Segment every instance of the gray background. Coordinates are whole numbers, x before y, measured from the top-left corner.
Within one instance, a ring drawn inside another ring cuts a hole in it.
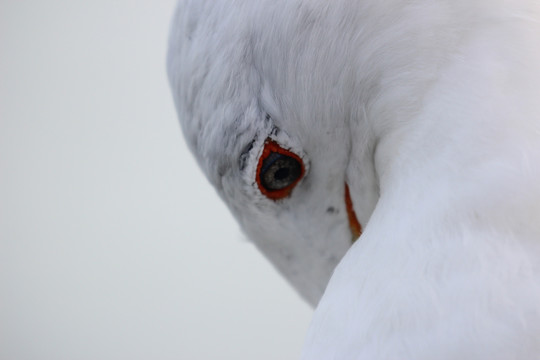
[[[298,357],[312,311],[245,238],[192,159],[181,136],[165,76],[165,54],[167,31],[175,1],[76,1],[0,0],[0,360],[40,359],[292,359]]]

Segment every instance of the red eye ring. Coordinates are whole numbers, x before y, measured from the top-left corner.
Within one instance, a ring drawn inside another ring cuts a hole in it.
[[[256,172],[256,182],[261,193],[270,199],[275,200],[282,199],[290,195],[290,194],[293,189],[303,177],[305,173],[305,167],[301,158],[296,154],[283,148],[276,142],[268,138],[265,142],[263,151],[258,162]],[[265,179],[268,168],[267,162],[272,160],[269,159],[276,156],[276,154],[280,155],[296,166],[294,173],[290,175],[287,180],[286,186],[282,187],[279,186],[275,189],[265,185]]]

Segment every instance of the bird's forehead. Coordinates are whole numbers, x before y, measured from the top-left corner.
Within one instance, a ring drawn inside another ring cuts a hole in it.
[[[181,114],[180,118],[189,142],[198,154],[210,152],[207,146],[224,147],[219,141],[212,141],[206,146],[198,146],[200,138],[213,138],[215,133],[247,131],[255,132],[257,129],[247,129],[250,125],[263,126],[264,113],[270,113],[276,125],[291,134],[308,132],[312,135],[300,140],[306,142],[344,126],[343,120],[350,116],[347,104],[356,103],[350,100],[354,84],[354,67],[345,65],[350,51],[338,45],[334,37],[325,33],[340,29],[329,29],[326,18],[321,15],[325,7],[315,10],[308,3],[284,2],[269,3],[265,6],[257,6],[251,2],[205,1],[180,3],[172,28],[168,67],[175,100]]]

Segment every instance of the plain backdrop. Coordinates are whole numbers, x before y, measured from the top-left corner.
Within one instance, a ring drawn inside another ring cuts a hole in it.
[[[297,359],[312,311],[246,239],[193,160],[184,143],[172,104],[165,73],[165,57],[168,28],[175,1],[96,0],[92,1],[62,0],[0,0],[0,360],[213,359]]]

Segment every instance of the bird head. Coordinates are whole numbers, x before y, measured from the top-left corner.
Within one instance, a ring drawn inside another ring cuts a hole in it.
[[[180,1],[171,30],[168,60],[168,74],[181,125],[188,144],[204,173],[235,216],[244,232],[307,301],[316,306],[335,267],[354,242],[371,215],[379,196],[378,182],[374,161],[376,137],[371,134],[364,100],[378,92],[367,78],[359,88],[357,71],[350,60],[355,54],[326,35],[326,27],[309,8],[287,10],[282,7],[295,7],[294,2],[265,2],[271,9],[267,14],[253,2],[207,1]]]

